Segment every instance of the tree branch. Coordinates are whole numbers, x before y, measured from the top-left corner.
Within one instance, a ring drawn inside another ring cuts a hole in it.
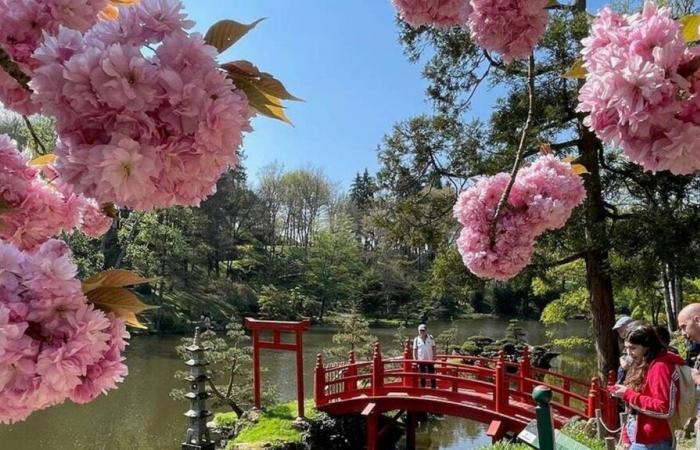
[[[26,115],[21,115],[34,141],[38,148],[41,148],[41,155],[45,155],[49,153],[39,138],[32,124]]]
[[[491,223],[490,234],[490,245],[493,247],[495,240],[496,227],[498,219],[506,203],[523,159],[523,153],[525,148],[525,144],[531,125],[531,121],[533,113],[534,93],[534,71],[535,67],[534,54],[531,54],[528,60],[528,112],[526,120],[524,124],[518,149],[516,154],[516,158],[512,169],[509,182],[500,199]]]
[[[570,263],[580,259],[584,258],[587,252],[586,251],[582,251],[551,263],[545,264],[544,267],[549,268],[556,267]]]
[[[23,72],[20,68],[11,58],[5,51],[5,50],[0,47],[0,68],[4,69],[8,74],[18,82],[18,84],[28,91],[31,92],[29,85],[30,77]]]

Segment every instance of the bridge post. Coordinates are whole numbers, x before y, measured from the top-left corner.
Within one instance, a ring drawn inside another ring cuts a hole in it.
[[[415,450],[416,446],[416,435],[417,417],[415,412],[407,411],[406,416],[406,450]]]
[[[323,363],[322,354],[318,352],[317,356],[314,375],[314,399],[317,407],[325,403],[325,369]]]
[[[598,407],[599,398],[598,385],[599,377],[592,377],[591,384],[589,389],[587,409],[586,414],[589,419],[595,417],[595,412]]]
[[[529,348],[526,344],[523,350],[522,355],[519,367],[520,376],[521,378],[520,382],[519,391],[525,396],[525,400],[528,401],[531,399],[526,394],[532,391],[531,383],[526,379],[532,378],[532,373],[530,361]]]
[[[348,353],[348,368],[346,371],[346,377],[353,377],[357,375],[357,369],[354,350]],[[344,385],[344,392],[347,393],[356,390],[357,384],[357,380],[353,378],[354,379],[346,379]]]
[[[383,382],[383,365],[380,346],[379,342],[375,342],[373,351],[372,368],[372,396],[378,396],[382,394]]]
[[[618,424],[617,422],[618,418],[617,403],[616,399],[609,394],[609,390],[604,390],[600,393],[604,396],[603,406],[605,423],[609,427],[616,428]],[[612,369],[608,374],[607,387],[609,388],[616,384],[617,373]]]
[[[496,362],[494,382],[495,386],[494,395],[495,410],[499,413],[506,413],[508,404],[508,387],[506,377],[506,369],[503,351],[500,351]]]
[[[536,412],[538,435],[539,450],[554,450],[555,444],[554,427],[549,403],[552,401],[553,394],[550,388],[545,386],[538,386],[533,389],[532,396],[533,400],[537,403]]]
[[[405,339],[403,346],[403,372],[407,374],[413,372],[413,365],[410,361],[412,357],[411,345],[409,339]],[[413,387],[413,381],[414,377],[411,375],[403,375],[403,386],[407,388]]]

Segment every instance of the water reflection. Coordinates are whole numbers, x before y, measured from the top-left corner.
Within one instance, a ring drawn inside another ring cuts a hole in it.
[[[173,350],[180,338],[174,337],[135,337],[127,351],[127,362],[131,371],[121,388],[87,405],[80,406],[68,403],[35,413],[25,422],[9,426],[0,425],[0,450],[178,450],[185,429],[185,421],[182,413],[187,409],[185,403],[171,400],[168,395],[171,389],[180,385],[173,377],[173,372],[184,367]],[[488,440],[484,434],[484,425],[460,419],[446,417],[420,428],[417,437],[418,448],[424,450],[450,450],[474,448],[487,444]],[[279,398],[283,400],[293,399],[296,394],[293,353],[265,351],[262,358],[266,371],[263,382],[276,386]],[[315,328],[305,335],[305,391],[307,396],[312,396],[313,382],[312,371],[316,354],[330,344],[334,330],[327,328]],[[508,322],[503,319],[457,320],[460,341],[471,335],[482,335],[501,338]],[[596,365],[591,352],[564,355],[554,361],[558,368],[565,373],[582,378],[588,378]],[[546,338],[542,324],[533,321],[521,323],[530,343],[542,344]],[[392,345],[394,329],[372,329],[386,350]],[[565,331],[566,335],[588,335],[587,322],[574,322]],[[452,324],[448,322],[433,322],[429,324],[429,332],[435,336]]]

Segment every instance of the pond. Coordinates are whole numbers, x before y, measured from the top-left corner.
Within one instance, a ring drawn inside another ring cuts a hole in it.
[[[179,343],[179,337],[153,337],[139,336],[133,338],[126,354],[130,373],[121,387],[87,405],[80,406],[68,403],[35,413],[25,422],[12,425],[0,425],[0,450],[178,450],[186,429],[186,422],[183,413],[188,408],[185,402],[172,400],[168,393],[175,387],[182,387],[182,383],[173,379],[173,373],[184,366],[175,353],[174,347]],[[424,450],[450,450],[476,448],[489,443],[483,424],[454,418],[441,418],[418,429],[417,448]],[[263,351],[262,362],[266,370],[262,382],[274,385],[281,401],[295,399],[294,358],[292,353]],[[313,328],[305,336],[305,389],[307,398],[312,396],[315,355],[323,348],[329,346],[334,330],[330,328]],[[593,350],[554,359],[555,370],[587,380],[596,366]],[[472,334],[501,338],[508,322],[496,319],[466,319],[455,321],[459,331],[459,342]],[[547,341],[543,326],[537,321],[522,321],[521,325],[530,343],[539,344]],[[590,332],[586,321],[571,322],[564,332],[568,336],[587,336]],[[385,349],[392,344],[394,328],[372,329]],[[450,326],[450,322],[433,321],[429,325],[431,334],[435,336]]]

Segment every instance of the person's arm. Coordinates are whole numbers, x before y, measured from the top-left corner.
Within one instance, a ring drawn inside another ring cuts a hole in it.
[[[413,350],[412,348],[413,355],[413,359],[416,360],[418,359],[417,352],[417,340],[418,339],[414,338],[413,343]]]
[[[658,363],[651,366],[648,372],[646,384],[650,392],[647,396],[627,387],[622,396],[623,400],[637,410],[649,416],[666,418],[674,411],[670,411],[670,390],[672,375],[675,368],[671,364]]]
[[[436,354],[436,346],[434,338],[431,335],[432,351],[432,359],[435,360]]]

